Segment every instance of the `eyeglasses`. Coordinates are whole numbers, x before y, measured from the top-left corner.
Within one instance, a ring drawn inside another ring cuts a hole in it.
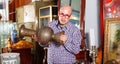
[[[59,13],[60,16],[65,16],[63,17],[68,18],[72,15],[65,14],[63,13]]]

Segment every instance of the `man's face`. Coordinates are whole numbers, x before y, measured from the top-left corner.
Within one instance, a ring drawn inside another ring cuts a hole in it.
[[[60,24],[63,25],[67,24],[69,19],[70,19],[71,14],[71,10],[67,9],[63,9],[59,11],[58,14]]]

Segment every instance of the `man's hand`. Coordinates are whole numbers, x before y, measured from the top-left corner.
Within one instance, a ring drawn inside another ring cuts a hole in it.
[[[32,38],[36,41],[38,42],[38,37],[36,35],[32,35]]]
[[[67,39],[67,35],[61,35],[60,37],[60,41],[61,40],[63,44],[65,43]]]

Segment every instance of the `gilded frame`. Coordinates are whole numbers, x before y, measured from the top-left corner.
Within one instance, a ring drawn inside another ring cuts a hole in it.
[[[120,61],[120,18],[108,18],[106,19],[105,20],[105,32],[104,45],[104,56],[103,63],[106,64],[114,62],[117,62],[115,64],[119,63]]]

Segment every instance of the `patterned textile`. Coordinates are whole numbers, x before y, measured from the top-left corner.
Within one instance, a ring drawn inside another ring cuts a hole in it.
[[[48,26],[52,28],[54,32],[54,34],[55,34],[61,31],[65,31],[65,33],[67,36],[67,40],[65,44],[64,45],[60,45],[56,43],[53,41],[51,42],[48,48],[48,52],[47,57],[48,64],[74,64],[76,60],[75,55],[73,55],[79,53],[80,48],[81,36],[80,30],[75,26],[69,22],[68,24],[64,26],[60,26],[58,21],[56,20],[57,21],[53,21],[49,23],[48,22]]]

